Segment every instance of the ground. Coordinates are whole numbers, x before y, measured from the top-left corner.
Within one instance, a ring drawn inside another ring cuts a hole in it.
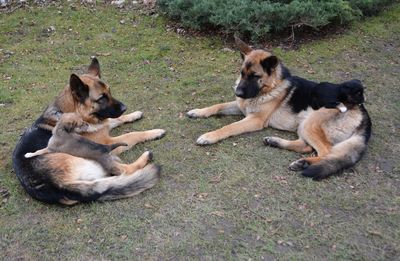
[[[272,49],[295,74],[315,80],[338,82],[354,78],[362,80],[366,87],[366,106],[373,121],[373,134],[367,154],[354,169],[320,182],[312,181],[288,170],[289,163],[299,158],[300,154],[263,146],[262,137],[273,135],[295,139],[295,134],[271,129],[231,138],[211,146],[197,147],[194,142],[201,134],[240,119],[240,116],[192,120],[184,116],[187,110],[234,99],[232,87],[240,66],[240,55],[216,37],[182,35],[168,28],[166,19],[144,15],[134,10],[121,10],[100,5],[90,8],[74,5],[22,8],[8,14],[1,14],[0,23],[0,198],[0,250],[2,260],[70,260],[183,259],[324,260],[348,259],[365,260],[398,260],[400,256],[400,137],[399,133],[400,123],[400,5],[396,4],[376,17],[354,24],[342,34],[302,45],[298,50],[289,51],[278,48]],[[84,204],[72,207],[64,207],[43,204],[32,199],[24,192],[12,170],[11,153],[21,134],[38,116],[68,81],[71,72],[81,72],[94,54],[98,57],[103,69],[103,77],[111,86],[114,96],[124,101],[130,111],[139,110],[145,112],[142,121],[120,127],[115,133],[156,128],[165,128],[168,134],[163,139],[138,145],[122,157],[125,162],[134,161],[146,148],[154,151],[154,161],[163,166],[162,179],[155,187],[133,198],[113,202]]]

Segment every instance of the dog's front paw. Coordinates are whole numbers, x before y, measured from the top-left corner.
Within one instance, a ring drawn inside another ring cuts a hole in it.
[[[264,145],[267,146],[273,147],[275,148],[279,148],[279,141],[274,137],[265,137],[263,140]]]
[[[124,118],[124,122],[126,123],[130,123],[138,120],[142,118],[143,116],[143,112],[139,111],[134,111],[136,112],[133,112],[129,114],[123,116]]]
[[[27,153],[23,156],[26,158],[30,158],[34,156],[34,153]]]
[[[152,138],[153,140],[157,140],[163,138],[165,136],[166,132],[164,129],[154,129],[150,131],[153,133],[152,134]]]
[[[215,139],[211,133],[207,133],[202,135],[197,139],[196,143],[199,145],[208,145],[216,143],[218,140],[216,138]]]
[[[209,116],[207,115],[206,115],[202,109],[193,109],[186,113],[186,115],[190,118],[205,118]]]
[[[289,165],[289,169],[293,171],[300,171],[306,169],[310,164],[304,159],[301,159],[297,160],[293,162]]]
[[[149,150],[145,151],[143,154],[146,158],[147,156],[147,162],[148,162],[152,161],[154,156],[153,157],[153,152]]]

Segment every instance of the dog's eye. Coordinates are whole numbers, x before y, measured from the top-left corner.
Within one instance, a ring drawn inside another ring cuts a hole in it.
[[[108,101],[108,97],[104,94],[100,96],[96,101],[98,103],[103,103]]]
[[[248,79],[258,79],[261,77],[258,75],[256,75],[253,73],[248,75]]]

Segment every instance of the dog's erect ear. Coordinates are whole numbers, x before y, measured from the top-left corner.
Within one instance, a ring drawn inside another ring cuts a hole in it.
[[[237,46],[241,53],[243,60],[244,58],[244,56],[249,54],[249,53],[254,50],[253,49],[239,38],[235,36],[235,42]]]
[[[279,63],[279,61],[277,57],[275,56],[270,56],[261,61],[261,64],[264,70],[264,71],[268,73],[268,75],[271,75],[271,72],[276,68]]]
[[[88,73],[96,77],[101,78],[100,67],[99,60],[98,62],[97,58],[93,58],[91,63],[88,69]]]
[[[70,81],[70,86],[73,97],[78,101],[82,103],[84,103],[85,99],[89,96],[89,90],[88,86],[84,84],[80,78],[76,75],[75,74],[71,74]]]

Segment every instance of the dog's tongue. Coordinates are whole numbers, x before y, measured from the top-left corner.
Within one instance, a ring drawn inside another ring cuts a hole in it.
[[[347,111],[347,107],[342,104],[338,106],[338,109],[343,113]]]

